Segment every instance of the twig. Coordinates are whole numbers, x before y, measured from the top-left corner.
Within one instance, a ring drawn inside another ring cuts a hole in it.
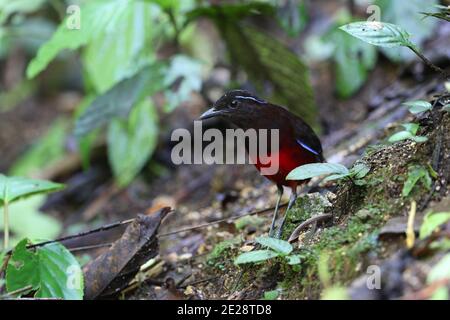
[[[184,228],[177,230],[165,233],[158,235],[159,238],[164,237],[170,236],[171,235],[194,230],[203,228],[223,222],[232,221],[237,220],[243,217],[253,215],[259,214],[274,210],[275,207],[271,207],[269,208],[253,211],[248,213],[233,217],[225,218],[213,221],[208,223],[204,223],[196,226]],[[279,205],[279,208],[286,207],[287,203]]]
[[[4,299],[7,298],[12,297],[21,293],[27,292],[33,288],[32,285],[29,285],[22,288],[9,292],[6,294],[0,296],[0,299]]]
[[[101,227],[73,235],[68,236],[31,245],[27,246],[28,249],[39,247],[52,243],[65,241],[85,236],[90,234],[104,231],[127,224],[131,223],[136,219],[134,218],[125,220],[105,225]],[[269,208],[253,211],[248,213],[233,217],[221,219],[212,222],[201,224],[197,226],[185,228],[158,235],[157,238],[166,237],[175,234],[181,233],[203,228],[223,222],[229,221],[233,221],[246,216],[254,215],[264,213],[269,211],[274,210],[274,206]],[[9,250],[6,254],[7,256],[11,254],[13,250]],[[278,206],[281,208],[287,205],[287,203]],[[102,244],[98,246],[104,246],[109,244]],[[79,251],[85,247],[80,247]],[[170,213],[175,211],[171,211]]]
[[[136,219],[134,218],[132,219],[125,220],[105,225],[96,229],[88,230],[90,231],[82,232],[77,234],[59,238],[54,240],[45,241],[40,243],[28,245],[27,248],[29,249],[43,246],[49,244],[57,242],[67,241],[68,240],[85,236],[94,233],[105,231],[113,228],[131,223]],[[12,250],[9,250],[6,254],[6,255],[10,255],[12,252]]]
[[[221,276],[214,276],[204,279],[202,279],[188,283],[184,285],[179,285],[176,287],[181,288],[188,288],[186,287],[191,286],[198,285],[198,284],[210,281],[221,278]]]
[[[418,50],[415,46],[411,45],[407,47],[412,50],[428,67],[439,73],[443,75],[446,80],[449,80],[450,78],[450,74],[445,71],[439,67],[435,65]]]
[[[103,243],[101,244],[91,245],[76,247],[72,248],[68,248],[69,251],[73,252],[87,250],[95,249],[99,248],[108,247],[112,246],[112,243]]]
[[[321,221],[326,220],[332,217],[332,214],[320,214],[322,215],[317,215],[313,217],[310,218],[299,225],[292,233],[288,240],[288,242],[292,242],[297,239],[301,231],[308,226],[313,223]]]

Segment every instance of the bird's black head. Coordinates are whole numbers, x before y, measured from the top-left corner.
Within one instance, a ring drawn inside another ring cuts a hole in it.
[[[221,98],[214,103],[213,107],[201,115],[200,119],[202,120],[220,116],[221,117],[229,118],[231,121],[238,118],[243,117],[248,117],[255,112],[258,107],[263,105],[267,102],[259,98],[244,90],[232,90],[223,95]]]

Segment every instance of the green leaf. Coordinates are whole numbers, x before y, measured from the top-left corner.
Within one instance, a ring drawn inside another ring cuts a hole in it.
[[[349,174],[333,174],[329,176],[328,175],[325,179],[324,177],[324,182],[332,181],[337,180],[341,180],[339,179],[345,178],[349,176]]]
[[[272,249],[278,253],[285,255],[287,255],[292,252],[293,248],[291,244],[288,242],[283,240],[277,239],[270,237],[259,237],[255,239],[258,243],[271,249]]]
[[[382,0],[377,0],[374,4],[380,7],[381,17],[383,21],[395,24],[408,31],[411,36],[411,41],[419,47],[428,38],[432,36],[438,21],[433,19],[424,19],[421,12],[429,10],[433,5],[438,3],[438,0],[408,0],[406,4],[402,1]],[[410,49],[403,47],[397,48],[381,48],[382,52],[390,59],[395,62],[407,62],[418,58]]]
[[[68,129],[68,122],[64,119],[57,119],[46,133],[22,156],[16,161],[10,170],[10,175],[29,176],[34,176],[49,166],[53,165],[57,161],[65,154],[65,149],[66,137]]]
[[[59,298],[75,300],[79,300],[83,298],[83,283],[82,272],[79,264],[75,258],[65,247],[58,243],[51,244],[38,248],[34,252],[26,248],[29,243],[28,239],[23,239],[15,248],[7,266],[6,275],[6,283],[7,291],[9,292],[31,286],[33,291],[36,291],[35,297],[44,298]]]
[[[67,19],[63,20],[51,39],[44,44],[39,50],[35,58],[29,64],[27,68],[27,77],[32,78],[45,69],[50,62],[62,51],[65,49],[75,50],[85,45],[100,34],[115,27],[129,4],[128,0],[107,1],[101,0],[92,0],[84,3],[80,9],[81,14],[80,21],[80,29],[70,29],[67,25]]]
[[[202,83],[201,70],[202,72],[202,66],[199,61],[183,55],[177,55],[172,60],[164,81],[164,86],[168,88],[165,93],[167,100],[167,104],[165,108],[166,111],[172,111],[182,103],[190,99],[191,93],[200,91]]]
[[[279,254],[278,253],[271,250],[255,250],[257,251],[246,252],[240,255],[235,259],[234,263],[235,265],[265,261],[273,258],[279,256]]]
[[[354,22],[340,27],[340,29],[361,40],[367,43],[378,46],[386,47],[409,46],[413,46],[409,39],[410,35],[400,26],[389,23],[374,21],[362,21],[360,22]]]
[[[365,177],[370,171],[370,167],[368,166],[364,163],[359,163],[350,169],[350,174],[356,178],[357,179],[361,179]]]
[[[133,106],[145,96],[153,94],[162,87],[163,75],[163,65],[159,64],[155,64],[146,67],[133,76],[118,83],[105,93],[94,100],[84,111],[79,117],[76,122],[74,132],[77,137],[81,137],[91,132],[95,129],[104,126],[117,117],[127,117]]]
[[[402,191],[402,195],[403,197],[407,197],[410,193],[419,180],[423,180],[426,188],[430,189],[432,183],[431,178],[427,169],[421,166],[413,166],[409,168],[409,170],[407,180],[404,185]]]
[[[277,299],[279,295],[279,291],[277,290],[270,290],[272,291],[268,291],[264,292],[264,300],[275,300]]]
[[[26,197],[31,195],[47,193],[57,191],[63,188],[64,185],[42,180],[38,180],[30,179],[19,177],[7,177],[1,174],[0,175],[0,205],[3,205],[5,202],[10,203],[20,198]]]
[[[413,138],[414,136],[411,132],[407,131],[401,131],[399,132],[398,132],[389,137],[388,141],[391,142],[391,143],[400,141]]]
[[[333,57],[335,62],[336,84],[337,93],[340,97],[347,98],[351,96],[360,89],[365,82],[369,72],[374,67],[377,60],[377,53],[376,48],[353,37],[346,33],[345,33],[338,29],[333,28],[331,33],[323,38],[335,46]]]
[[[426,214],[420,229],[419,236],[420,239],[424,239],[430,235],[440,226],[449,221],[450,221],[450,212],[441,212],[435,213],[429,212],[431,213]]]
[[[314,163],[312,164],[308,164],[300,166],[291,171],[288,175],[286,179],[289,180],[303,180],[318,176],[332,174],[349,175],[349,170],[344,166],[339,164],[323,163]]]
[[[60,221],[50,215],[44,213],[39,210],[45,202],[45,195],[35,195],[28,198],[13,203],[9,205],[10,216],[9,221],[10,230],[14,236],[11,240],[12,245],[17,241],[26,237],[33,240],[53,239],[61,233],[62,229],[62,225]],[[0,210],[0,230],[3,230],[3,210]]]
[[[441,109],[443,110],[450,113],[450,104],[448,104],[446,105]]]
[[[295,265],[300,264],[301,260],[301,256],[299,255],[289,255],[291,256],[287,256],[288,264],[291,265]]]
[[[158,129],[158,125],[157,116],[155,108],[150,100],[146,99],[135,107],[131,113],[127,121],[116,119],[112,121],[108,129],[107,144],[108,142],[108,158],[117,181],[120,186],[127,186],[139,172],[145,164],[155,149],[157,141]]]
[[[165,28],[164,19],[155,24],[155,20],[160,13],[159,8],[150,3],[138,1],[128,1],[128,4],[117,18],[115,24],[110,26],[101,32],[92,37],[83,53],[83,64],[96,91],[102,93],[109,89],[115,84],[140,70],[144,66],[155,61],[156,57],[155,48],[152,44],[153,38],[161,32],[161,28]]]
[[[419,125],[415,123],[405,123],[407,124],[402,124],[402,125],[405,129],[406,130],[410,132],[414,135],[416,135],[419,128]]]
[[[408,107],[410,112],[414,114],[415,114],[430,110],[432,107],[432,106],[429,102],[420,100],[416,101],[409,101],[402,104]]]
[[[412,137],[412,140],[418,143],[422,143],[428,141],[428,138],[423,136],[416,136]]]

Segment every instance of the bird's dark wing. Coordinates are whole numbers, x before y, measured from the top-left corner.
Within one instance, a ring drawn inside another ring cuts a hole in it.
[[[298,144],[303,148],[316,155],[318,162],[324,162],[323,152],[320,140],[309,125],[304,122],[303,120],[296,116],[290,117],[289,118],[294,129],[295,138]]]

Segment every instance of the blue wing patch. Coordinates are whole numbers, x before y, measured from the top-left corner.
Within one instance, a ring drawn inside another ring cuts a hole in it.
[[[314,154],[319,156],[319,153],[304,143],[298,139],[297,138],[297,143],[298,143],[305,149],[309,151]]]

